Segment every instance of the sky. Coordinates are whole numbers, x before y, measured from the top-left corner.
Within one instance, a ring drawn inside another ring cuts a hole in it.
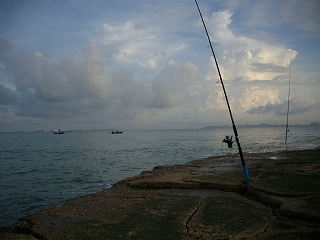
[[[124,130],[149,129],[193,128],[218,125],[232,125],[212,53],[195,2],[190,0],[23,0],[0,0],[0,131],[25,131],[61,129],[65,130],[116,129]],[[236,125],[265,123],[285,125],[289,100],[289,124],[307,124],[320,121],[320,0],[198,0],[215,52]]]

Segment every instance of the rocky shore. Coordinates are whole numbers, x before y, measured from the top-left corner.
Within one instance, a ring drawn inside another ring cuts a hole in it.
[[[114,185],[111,189],[93,194],[69,201],[62,205],[42,209],[22,219],[12,226],[0,228],[0,239],[183,239],[319,239],[320,225],[320,150],[305,150],[301,151],[286,151],[274,153],[253,154],[245,153],[246,162],[249,170],[250,180],[244,181],[239,155],[232,155],[213,157],[195,161],[183,165],[165,166],[155,167],[152,171],[144,172],[137,176],[127,178]]]

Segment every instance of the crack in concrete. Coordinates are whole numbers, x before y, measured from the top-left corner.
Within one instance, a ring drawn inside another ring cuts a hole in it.
[[[186,223],[185,224],[185,228],[189,238],[191,238],[190,230],[188,224],[189,226],[189,224],[192,220],[192,219],[197,212],[198,212],[200,208],[203,204],[203,196],[200,200],[199,204],[195,207],[187,219]]]

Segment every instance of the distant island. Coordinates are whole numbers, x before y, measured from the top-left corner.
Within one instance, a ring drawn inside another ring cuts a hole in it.
[[[241,128],[242,127],[250,128],[251,127],[283,127],[286,125],[284,124],[273,124],[262,123],[258,124],[248,124],[236,125]],[[290,127],[294,127],[309,126],[316,126],[320,127],[320,123],[318,122],[313,122],[315,123],[305,124],[296,124],[290,125]],[[206,126],[200,129],[213,129],[217,128],[230,127],[230,125],[222,125],[218,126]]]

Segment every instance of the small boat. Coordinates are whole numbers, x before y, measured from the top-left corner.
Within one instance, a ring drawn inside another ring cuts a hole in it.
[[[124,131],[120,131],[116,130],[118,131],[113,131],[110,133],[115,134],[122,134],[123,132]]]
[[[64,131],[60,131],[60,129],[58,130],[54,130],[54,134],[64,134]]]

